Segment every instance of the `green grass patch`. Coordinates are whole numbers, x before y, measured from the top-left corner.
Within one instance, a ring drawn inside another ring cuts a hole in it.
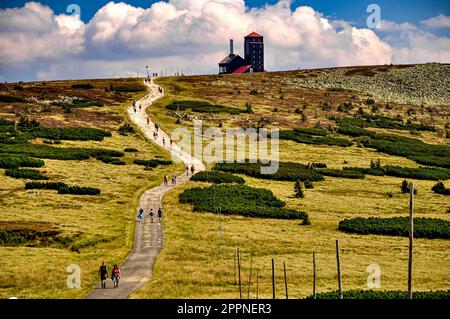
[[[360,217],[342,220],[339,224],[338,229],[348,233],[384,235],[407,237],[409,236],[409,218],[405,217],[380,218],[374,217],[364,218]],[[432,218],[422,218],[414,218],[414,237],[419,238],[424,238],[433,239],[437,238],[446,239],[450,239],[450,221]]]
[[[338,138],[327,136],[314,135],[301,133],[296,129],[292,131],[279,131],[279,138],[281,139],[294,141],[298,143],[318,145],[325,145],[347,147],[352,146],[353,142],[347,139],[343,138]],[[318,132],[323,131],[316,129]],[[307,129],[302,129],[305,130]],[[312,130],[314,129],[309,129]]]
[[[308,214],[301,211],[290,210],[284,209],[285,203],[275,197],[271,191],[266,189],[254,188],[244,185],[220,185],[218,186],[212,186],[204,188],[193,188],[186,190],[178,196],[180,203],[188,203],[193,205],[194,211],[205,212],[219,212],[226,215],[239,215],[249,217],[288,219],[302,219],[304,224],[309,224]]]

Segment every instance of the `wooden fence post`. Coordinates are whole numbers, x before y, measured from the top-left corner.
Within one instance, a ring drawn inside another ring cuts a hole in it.
[[[239,289],[240,299],[242,299],[242,291],[241,274],[241,267],[240,252],[238,247],[237,251],[238,257],[238,273],[239,285]]]
[[[408,271],[408,299],[412,299],[413,297],[412,283],[413,251],[413,210],[414,188],[414,184],[410,182],[410,200],[409,221],[409,250]]]
[[[285,291],[286,299],[288,299],[288,290],[287,281],[286,270],[286,266],[285,261],[283,261],[284,275],[285,287]]]
[[[315,252],[313,252],[313,299],[316,299],[316,263]]]
[[[247,299],[250,299],[251,282],[252,278],[252,263],[253,257],[251,257],[250,265],[250,269],[249,282],[248,286]]]
[[[275,275],[275,265],[273,257],[272,260],[272,283],[273,295],[273,299],[276,299],[276,292]]]
[[[340,260],[339,249],[339,240],[336,240],[336,252],[337,264],[338,280],[339,298],[339,299],[343,299],[342,281],[341,270]]]

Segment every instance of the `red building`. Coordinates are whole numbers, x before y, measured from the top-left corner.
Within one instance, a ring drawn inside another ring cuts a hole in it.
[[[254,32],[253,32],[244,38],[244,59],[238,55],[234,54],[233,41],[231,38],[230,43],[230,51],[229,55],[219,62],[219,74],[242,73],[264,72],[264,43],[263,36]]]

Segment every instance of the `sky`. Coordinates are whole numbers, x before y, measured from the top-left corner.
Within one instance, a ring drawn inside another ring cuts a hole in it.
[[[334,66],[439,62],[450,63],[450,1],[388,0],[348,0],[344,1],[328,0],[158,0],[126,0],[122,2],[82,0],[56,0],[26,1],[0,0],[0,81],[17,81],[140,76],[145,75],[147,65],[151,72],[197,74],[218,73],[217,63],[228,53],[228,42],[230,37],[235,39],[235,52],[242,55],[244,35],[254,31],[264,35],[266,70],[271,71]],[[370,4],[376,4],[376,9],[367,10]]]

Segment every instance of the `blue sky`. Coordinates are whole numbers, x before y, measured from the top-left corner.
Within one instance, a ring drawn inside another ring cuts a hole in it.
[[[235,38],[235,52],[242,55],[242,37],[254,30],[265,36],[265,68],[269,71],[356,65],[424,63],[431,62],[450,63],[450,0],[421,1],[417,0],[369,0],[246,0],[244,6],[242,0],[173,0],[169,1],[129,0],[118,2],[83,0],[0,0],[0,81],[40,80],[133,76],[144,73],[146,65],[151,65],[154,71],[177,70],[194,74],[217,73],[217,63],[227,54],[229,37]],[[381,7],[381,23],[379,28],[369,28],[366,22],[369,15],[367,8],[373,2]],[[81,17],[76,16],[66,10],[70,4],[77,4],[81,10]]]
[[[372,0],[295,0],[292,5],[293,8],[303,5],[311,6],[316,10],[331,18],[338,19],[342,19],[353,22],[358,26],[362,26],[365,22],[367,16],[366,9],[369,4],[374,3],[380,5],[382,12],[382,18],[392,21],[399,22],[407,21],[413,23],[417,23],[427,18],[441,14],[450,15],[450,0],[444,0]],[[41,0],[40,3],[47,5],[53,9],[56,13],[64,13],[68,5],[73,3],[78,4],[82,10],[81,19],[87,23],[99,8],[111,1],[105,0]],[[0,8],[21,7],[28,1],[24,0],[0,0]],[[144,8],[148,8],[156,0],[124,0],[126,3]],[[276,3],[276,0],[245,0],[248,7],[260,7],[267,3]]]

